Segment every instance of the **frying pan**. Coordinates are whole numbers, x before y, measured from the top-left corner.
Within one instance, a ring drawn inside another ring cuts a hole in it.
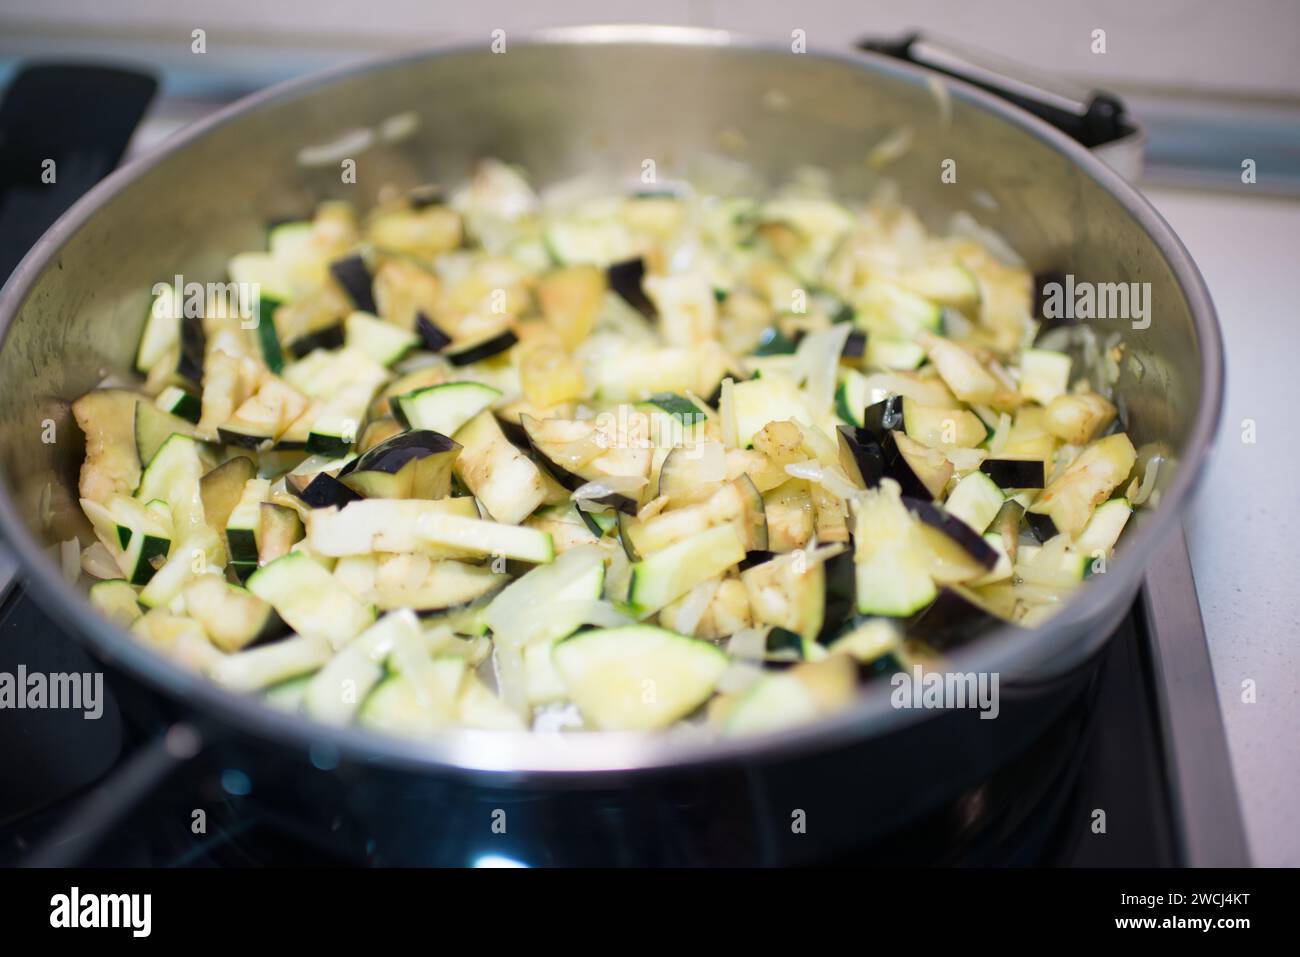
[[[250,798],[282,824],[344,851],[391,863],[463,863],[490,852],[534,863],[811,860],[824,847],[871,839],[915,819],[1016,753],[1077,704],[1078,675],[1131,607],[1145,566],[1179,521],[1215,431],[1222,399],[1221,344],[1213,306],[1196,268],[1167,224],[1116,172],[1046,123],[974,87],[875,53],[796,52],[720,31],[653,27],[587,27],[509,39],[504,54],[481,45],[443,48],[278,86],[225,109],[110,176],[72,207],[31,250],[0,295],[0,530],[49,613],[116,669],[154,690],[161,708],[192,723],[221,767],[240,767],[253,782]],[[220,279],[232,251],[261,247],[267,222],[306,214],[323,198],[345,198],[365,209],[382,186],[460,182],[483,155],[522,164],[541,185],[593,170],[630,180],[653,158],[661,178],[726,167],[722,154],[771,184],[810,164],[826,170],[840,195],[862,198],[882,177],[866,159],[873,145],[903,129],[911,147],[884,171],[931,226],[964,209],[1005,237],[1035,271],[1055,270],[1096,282],[1150,282],[1153,316],[1146,330],[1115,320],[1098,322],[1098,334],[1119,333],[1128,351],[1115,392],[1135,446],[1163,451],[1158,507],[1139,511],[1107,573],[1093,577],[1056,617],[1034,632],[996,631],[951,653],[951,670],[999,673],[1004,704],[998,721],[891,706],[888,687],[868,688],[853,708],[818,722],[767,736],[718,742],[673,736],[522,734],[462,731],[416,741],[379,736],[358,728],[330,729],[232,694],[160,658],[99,615],[61,575],[46,546],[85,529],[75,500],[83,446],[68,404],[110,373],[128,370],[154,282],[178,273],[199,281]],[[342,160],[356,160],[356,183],[342,183]],[[956,161],[957,183],[942,182],[941,163]],[[40,441],[47,419],[56,423],[57,442]],[[800,810],[813,825],[790,829]]]

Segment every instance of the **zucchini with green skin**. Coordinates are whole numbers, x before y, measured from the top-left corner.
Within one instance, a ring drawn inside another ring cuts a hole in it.
[[[391,366],[422,342],[419,335],[382,320],[370,313],[357,311],[351,314],[345,321],[345,346],[362,352],[381,365]]]
[[[324,637],[313,635],[299,635],[220,658],[208,670],[209,676],[218,684],[230,690],[244,692],[257,691],[317,670],[328,661],[332,653],[331,645]]]
[[[331,646],[338,647],[368,627],[375,617],[375,609],[358,601],[345,589],[338,587],[334,577],[304,554],[293,552],[259,569],[248,578],[247,589],[270,604],[298,635],[324,638]]]
[[[745,559],[745,546],[734,525],[727,524],[710,529],[688,539],[677,542],[633,564],[627,597],[628,603],[641,618],[649,615],[690,591],[694,586],[717,576]]]
[[[476,565],[449,559],[437,559],[417,554],[398,554],[385,556],[357,555],[340,558],[334,568],[334,581],[350,594],[382,611],[409,608],[422,615],[447,612],[467,606],[498,590],[508,579],[507,575],[495,572],[490,565]]]
[[[502,397],[501,390],[475,382],[458,381],[445,383],[395,397],[391,402],[394,416],[408,429],[426,430],[450,436]]]
[[[89,588],[89,595],[91,602],[99,611],[116,624],[124,628],[129,628],[143,613],[135,589],[124,579],[109,579],[97,582]]]
[[[200,479],[211,469],[211,454],[198,439],[173,432],[164,442],[155,454],[142,474],[135,498],[145,502],[157,499],[167,502],[172,511],[174,527],[178,535],[204,521]]]
[[[694,711],[709,697],[728,665],[727,656],[714,645],[651,626],[635,625],[618,628],[581,631],[557,643],[553,652],[554,662],[571,698],[587,720],[601,730],[648,730],[663,727]]]
[[[197,424],[201,415],[201,400],[195,395],[176,386],[168,386],[160,393],[155,401],[155,405],[163,411],[192,424]]]
[[[929,558],[919,527],[902,502],[897,483],[884,479],[878,488],[867,493],[856,505],[854,540],[857,589],[857,609],[860,614],[893,617],[907,617],[930,603],[938,593],[929,571]]]
[[[347,644],[318,672],[311,678],[305,690],[303,701],[304,710],[313,717],[328,724],[344,725],[353,718],[370,692],[384,677],[384,662],[398,640],[403,637],[417,638],[421,635],[418,619],[410,611],[396,611],[385,615]]]
[[[472,497],[459,497],[435,500],[398,500],[382,499],[360,500],[348,504],[340,509],[326,508],[312,511],[307,518],[307,539],[314,550],[325,556],[364,555],[376,552],[394,553],[419,551],[427,542],[420,534],[419,523],[428,516],[449,515],[470,519],[480,518]]]
[[[235,506],[232,510],[225,524],[225,534],[231,562],[256,565],[258,558],[257,538],[260,530],[262,513],[260,505],[269,497],[271,483],[267,479],[253,478],[247,481]]]

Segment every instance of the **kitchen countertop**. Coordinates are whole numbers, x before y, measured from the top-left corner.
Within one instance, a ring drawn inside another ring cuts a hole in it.
[[[1219,313],[1226,352],[1226,403],[1221,427],[1199,494],[1183,517],[1252,860],[1263,866],[1300,866],[1300,827],[1296,822],[1296,796],[1300,791],[1300,547],[1300,495],[1274,478],[1300,472],[1291,403],[1300,393],[1293,348],[1298,341],[1296,296],[1289,286],[1297,274],[1296,248],[1300,241],[1300,202],[1250,196],[1251,186],[1242,185],[1238,194],[1149,189],[1144,192],[1180,236],[1205,277]]]

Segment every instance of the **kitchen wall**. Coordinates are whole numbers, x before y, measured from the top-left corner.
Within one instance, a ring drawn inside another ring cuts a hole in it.
[[[1011,0],[923,0],[890,3],[829,0],[778,3],[767,0],[569,0],[565,2],[398,0],[327,2],[244,0],[57,0],[0,0],[0,58],[39,54],[146,55],[187,82],[196,75],[243,65],[254,86],[285,73],[384,51],[416,47],[452,37],[483,37],[495,28],[524,31],[548,26],[595,22],[654,22],[724,27],[781,39],[797,28],[807,31],[809,45],[836,46],[865,34],[890,35],[919,26],[1043,69],[1114,86],[1156,86],[1266,96],[1300,96],[1300,4],[1290,0],[1113,0],[1022,2]],[[189,53],[191,29],[207,30],[208,51],[203,61]],[[1093,30],[1105,30],[1105,53],[1093,53]],[[265,62],[268,48],[280,52],[276,63]]]

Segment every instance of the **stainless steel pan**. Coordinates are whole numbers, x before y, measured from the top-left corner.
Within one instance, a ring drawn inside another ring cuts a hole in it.
[[[1146,201],[1100,160],[1040,121],[970,86],[868,53],[797,53],[712,30],[593,27],[509,40],[507,53],[494,54],[485,45],[442,49],[276,87],[226,109],[116,173],[84,197],[39,242],[6,285],[0,305],[0,529],[25,571],[29,588],[99,655],[185,708],[206,728],[219,728],[264,754],[329,749],[342,769],[365,764],[350,786],[388,774],[389,784],[420,779],[439,789],[428,801],[467,801],[466,794],[619,794],[655,782],[760,769],[872,747],[930,715],[891,707],[885,690],[870,692],[848,713],[767,738],[708,744],[616,735],[546,736],[462,732],[419,743],[379,737],[358,729],[330,730],[227,693],[161,659],[95,613],[79,591],[65,582],[44,547],[77,529],[76,480],[83,449],[68,403],[111,371],[128,369],[153,283],[176,273],[199,280],[219,279],[230,251],[257,247],[269,220],[303,214],[322,198],[342,196],[364,207],[382,185],[458,181],[485,154],[521,163],[543,184],[592,168],[631,178],[652,158],[661,177],[686,171],[700,156],[730,150],[772,182],[807,163],[828,169],[840,191],[863,196],[879,179],[865,158],[873,145],[903,127],[911,128],[912,149],[886,169],[908,201],[936,224],[962,208],[1005,236],[1035,269],[1055,269],[1100,282],[1150,282],[1154,316],[1144,331],[1116,321],[1131,356],[1117,387],[1135,444],[1161,443],[1172,451],[1173,467],[1162,469],[1160,507],[1142,516],[1107,573],[1092,580],[1060,615],[1031,636],[995,633],[955,654],[953,668],[1001,673],[1005,695],[1049,686],[1099,649],[1132,602],[1147,562],[1180,519],[1214,433],[1222,398],[1221,346],[1214,310],[1201,278],[1176,236]],[[945,158],[957,162],[957,184],[943,184],[938,173]],[[357,183],[341,183],[342,158],[356,159]],[[46,418],[57,422],[57,442],[40,441]]]

